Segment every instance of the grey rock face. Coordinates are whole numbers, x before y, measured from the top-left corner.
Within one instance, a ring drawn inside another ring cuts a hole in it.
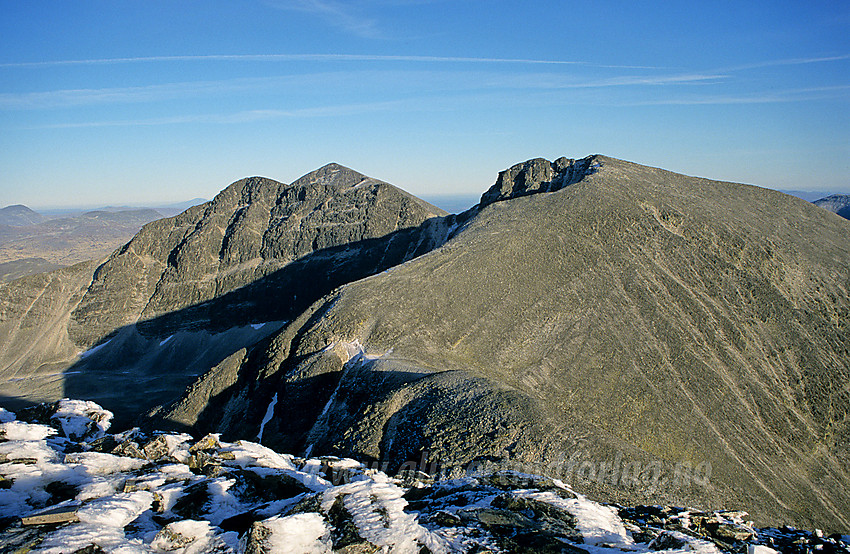
[[[578,163],[580,180],[553,192],[526,195],[525,191],[546,189],[568,164],[533,160],[501,175],[492,198],[505,198],[472,211],[466,224],[444,245],[390,271],[344,286],[228,367],[230,387],[189,409],[202,386],[162,413],[196,422],[200,431],[219,429],[230,437],[254,435],[277,394],[262,442],[281,449],[349,455],[394,467],[422,460],[447,472],[470,463],[561,477],[583,491],[617,502],[691,505],[700,508],[746,506],[757,521],[843,527],[850,524],[849,392],[840,383],[850,382],[850,297],[850,232],[843,222],[801,200],[756,187],[698,179],[600,156]]]

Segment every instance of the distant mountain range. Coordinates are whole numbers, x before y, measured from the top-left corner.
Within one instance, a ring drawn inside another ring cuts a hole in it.
[[[105,258],[116,248],[131,238],[145,224],[168,215],[175,215],[188,207],[204,200],[197,199],[192,201],[160,207],[158,209],[111,207],[82,212],[54,212],[50,215],[42,214],[22,205],[8,206],[0,210],[0,282],[93,259]]]
[[[747,509],[757,524],[845,530],[850,520],[850,224],[813,204],[772,190],[691,177],[599,155],[579,159],[529,160],[502,171],[473,207],[452,215],[391,185],[332,163],[288,184],[254,176],[231,184],[210,202],[150,223],[104,261],[84,263],[0,285],[0,379],[9,409],[66,396],[95,401],[143,428],[221,434],[222,440],[248,439],[301,456],[348,456],[395,471],[413,462],[451,476],[471,466],[487,471],[510,470],[565,479],[575,490],[612,503]]]
[[[850,195],[833,195],[814,201],[814,204],[835,213],[840,216],[846,219],[850,219]]]

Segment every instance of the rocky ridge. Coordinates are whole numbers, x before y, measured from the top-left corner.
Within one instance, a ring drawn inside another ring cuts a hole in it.
[[[90,347],[120,327],[198,306],[266,278],[265,290],[255,290],[227,303],[227,326],[234,320],[265,321],[289,318],[336,286],[353,279],[384,270],[429,248],[429,228],[417,236],[415,230],[430,218],[447,215],[443,211],[396,188],[336,164],[329,164],[288,185],[256,176],[233,183],[208,203],[193,207],[178,216],[153,222],[99,267],[85,295],[73,313],[69,333],[76,343]],[[217,325],[215,309],[198,309],[199,322],[178,322],[175,326]],[[296,262],[318,268],[300,267],[296,278],[284,271]],[[302,275],[313,275],[311,280],[304,280]]]
[[[354,460],[333,457],[301,458],[275,452],[250,441],[225,442],[213,434],[197,440],[185,434],[143,433],[137,429],[108,435],[112,414],[91,402],[64,400],[27,409],[16,415],[0,410],[0,549],[54,553],[110,552],[255,553],[272,552],[511,553],[730,552],[769,554],[773,552],[850,552],[850,537],[784,528],[755,528],[743,512],[707,512],[670,506],[625,506],[600,504],[578,494],[559,480],[513,472],[476,472],[449,480],[427,475],[413,462],[393,478]]]

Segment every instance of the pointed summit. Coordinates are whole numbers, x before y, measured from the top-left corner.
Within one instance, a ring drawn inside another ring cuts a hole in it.
[[[330,163],[301,177],[292,183],[292,186],[329,186],[343,189],[357,185],[366,180],[377,183],[381,181],[373,179],[351,169],[336,163]]]

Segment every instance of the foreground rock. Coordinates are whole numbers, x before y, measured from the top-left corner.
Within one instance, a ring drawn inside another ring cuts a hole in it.
[[[225,443],[213,434],[196,441],[189,435],[128,433],[105,434],[111,414],[90,403],[64,401],[39,407],[18,417],[0,410],[0,451],[5,457],[0,466],[0,550],[54,553],[103,552],[264,553],[268,552],[517,553],[599,553],[672,551],[721,552],[849,552],[847,537],[789,529],[757,529],[746,521],[746,512],[703,512],[674,507],[640,506],[632,508],[594,503],[557,480],[509,471],[499,471],[438,480],[412,467],[393,478],[353,460],[329,457],[306,459],[278,453],[252,442]]]

